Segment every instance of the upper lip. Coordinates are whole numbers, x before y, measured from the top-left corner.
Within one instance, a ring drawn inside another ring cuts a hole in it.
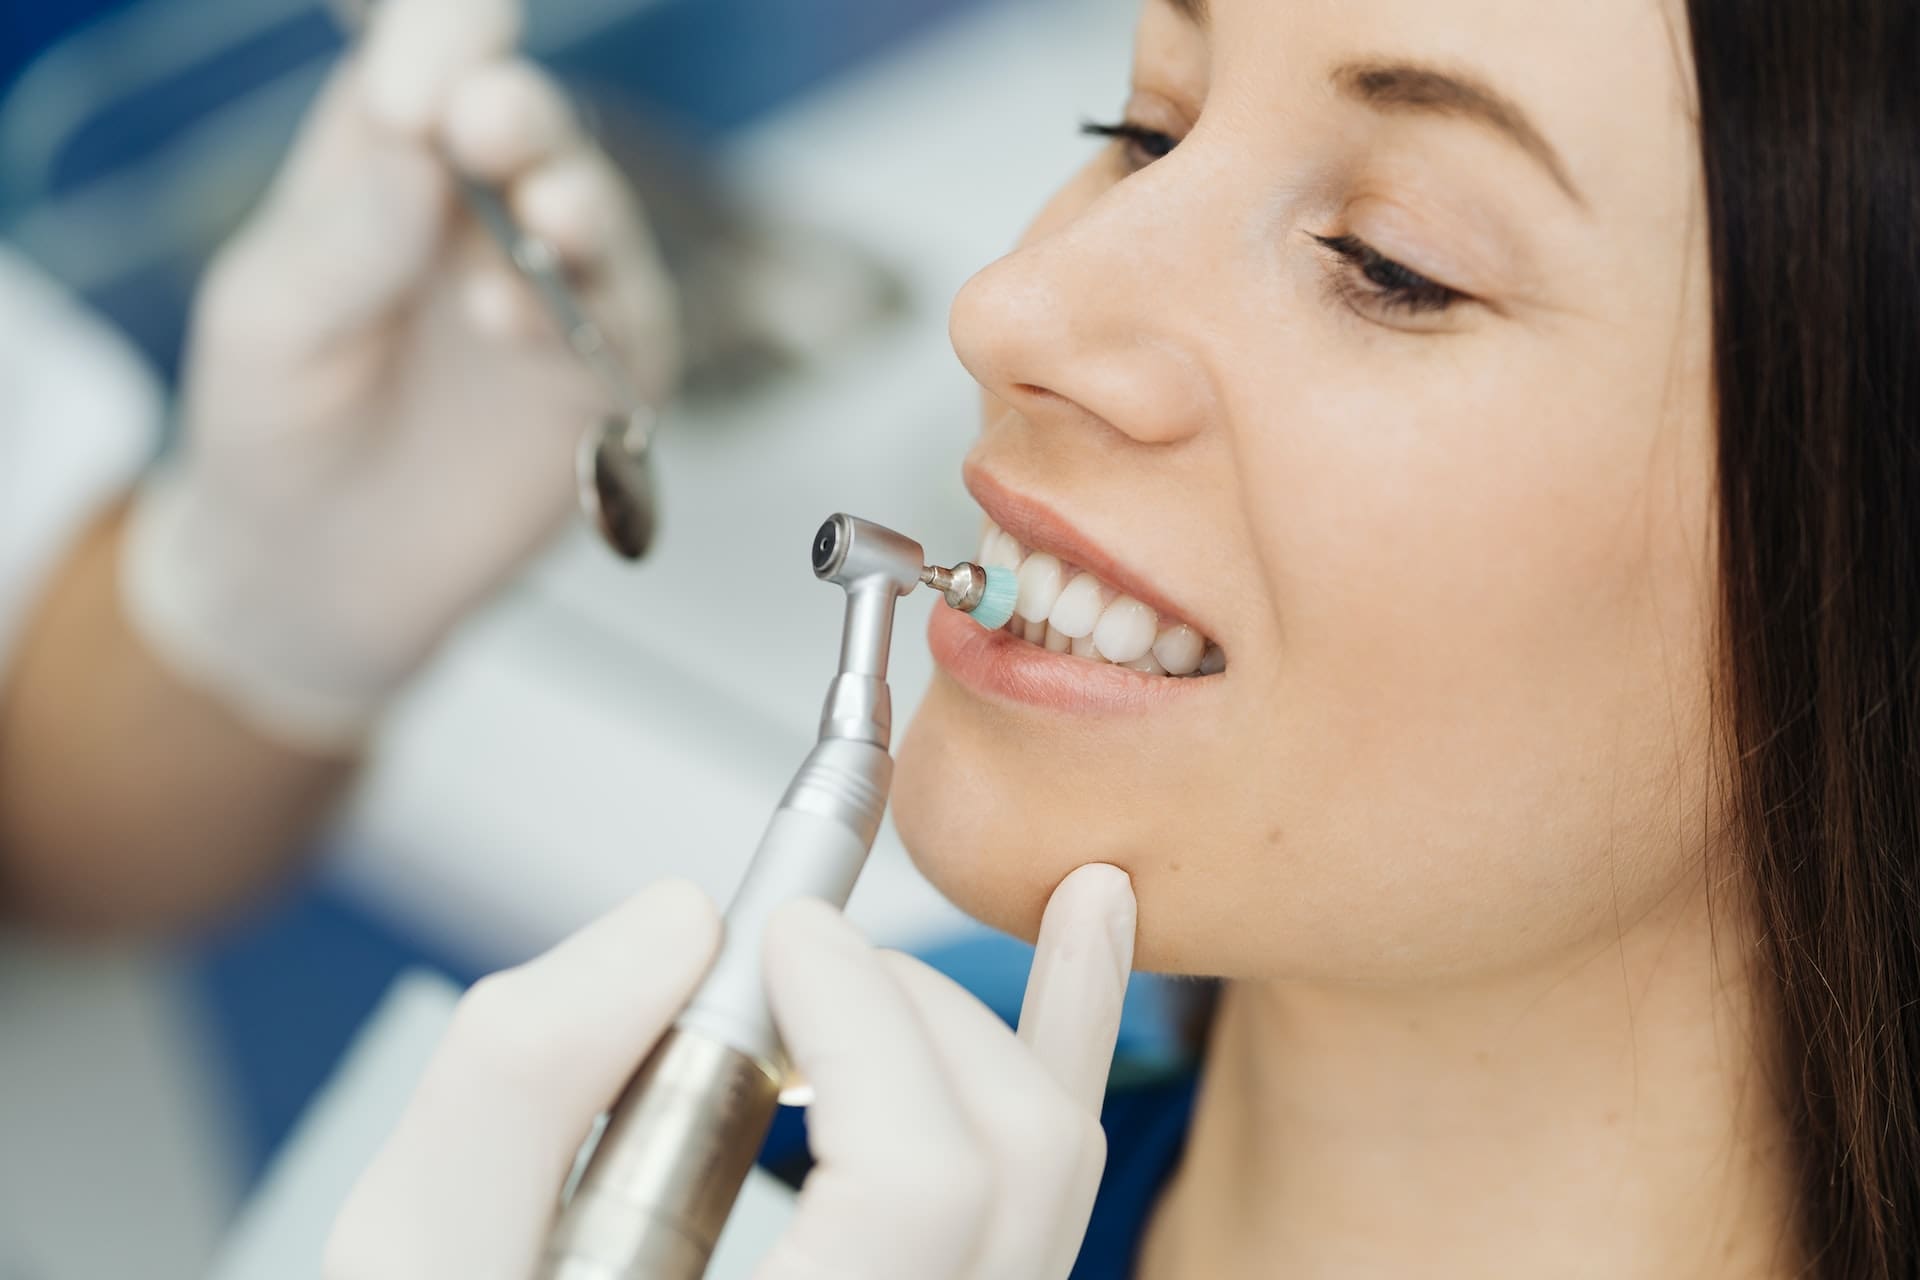
[[[1166,594],[1105,551],[1060,514],[1038,500],[1016,492],[978,465],[970,464],[963,470],[963,482],[972,496],[997,527],[1031,551],[1045,552],[1088,572],[1112,588],[1155,609],[1165,619],[1182,622],[1211,637],[1189,611],[1174,603]]]

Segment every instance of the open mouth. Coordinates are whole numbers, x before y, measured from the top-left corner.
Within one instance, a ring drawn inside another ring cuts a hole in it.
[[[989,520],[984,531],[979,560],[983,566],[1015,570],[1020,587],[1013,617],[1004,630],[1048,651],[1157,676],[1188,678],[1216,675],[1226,670],[1226,658],[1220,647],[1187,622],[1112,587],[1093,573],[1048,552],[1029,549]]]

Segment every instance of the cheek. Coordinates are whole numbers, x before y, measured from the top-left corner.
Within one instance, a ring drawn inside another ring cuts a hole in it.
[[[1323,361],[1309,391],[1269,384],[1266,414],[1240,406],[1240,420],[1287,421],[1286,432],[1248,433],[1238,441],[1243,480],[1260,477],[1267,501],[1243,500],[1274,587],[1280,699],[1313,733],[1312,751],[1286,734],[1307,858],[1371,891],[1383,933],[1432,964],[1493,962],[1502,952],[1571,944],[1659,901],[1695,864],[1706,788],[1713,565],[1708,535],[1712,473],[1704,391],[1686,387],[1674,398],[1621,370],[1530,386],[1515,376],[1484,388],[1441,380],[1448,394],[1420,398],[1383,380],[1339,377],[1340,362]]]

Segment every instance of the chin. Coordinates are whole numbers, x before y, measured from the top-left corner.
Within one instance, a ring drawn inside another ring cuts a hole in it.
[[[1070,856],[1048,859],[1036,845],[1016,787],[1007,785],[1008,770],[994,744],[1011,726],[996,728],[981,715],[968,715],[967,698],[943,676],[936,678],[898,751],[892,796],[894,823],[917,868],[955,905],[983,923],[1031,942],[1037,935],[1041,915],[1052,890],[1076,864]]]
[[[1063,879],[1081,865],[1098,861],[1118,866],[1130,875],[1141,910],[1135,967],[1166,972],[1213,972],[1205,936],[1190,927],[1209,918],[1207,903],[1197,898],[1207,878],[1168,856],[1151,814],[1124,811],[1128,791],[1086,787],[1086,769],[1028,749],[1034,740],[1015,712],[985,704],[941,674],[935,680],[899,747],[892,798],[895,825],[916,866],[957,907],[982,923],[1031,943],[1036,938],[1046,902]]]

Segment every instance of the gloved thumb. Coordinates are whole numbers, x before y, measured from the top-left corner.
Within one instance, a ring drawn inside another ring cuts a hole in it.
[[[467,993],[392,1137],[349,1197],[328,1247],[327,1277],[397,1276],[516,1280],[531,1273],[551,1211],[578,1146],[682,1006],[710,962],[720,936],[719,914],[701,889],[687,882],[664,882],[651,887],[539,958],[483,980]],[[491,1224],[485,1232],[472,1231],[474,1221]]]

